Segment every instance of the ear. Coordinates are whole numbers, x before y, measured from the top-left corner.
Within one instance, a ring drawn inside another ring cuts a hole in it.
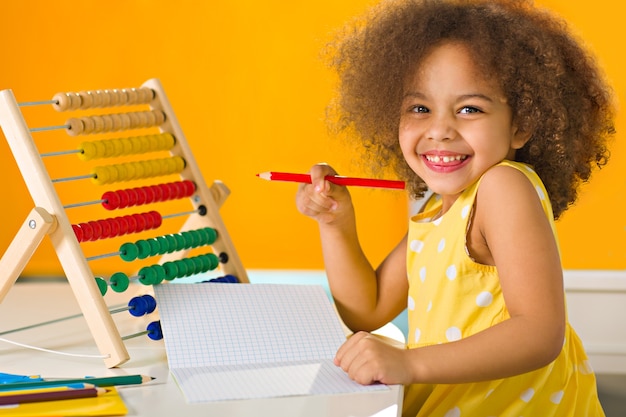
[[[513,137],[511,143],[511,149],[519,149],[523,147],[530,139],[532,135],[532,132],[523,131],[514,126]]]

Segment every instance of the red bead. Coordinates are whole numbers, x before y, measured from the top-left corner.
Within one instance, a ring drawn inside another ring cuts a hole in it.
[[[185,197],[189,197],[193,195],[194,194],[196,190],[196,186],[195,185],[192,181],[188,180],[185,180],[181,183],[183,183],[185,190],[185,194],[184,192]]]
[[[158,185],[162,192],[162,200],[160,201],[166,201],[170,199],[170,191],[167,185],[168,184],[160,184]]]
[[[106,219],[101,219],[103,220],[99,220],[96,222],[100,225],[102,232],[101,237],[104,239],[112,237],[111,234],[111,227],[109,221]]]
[[[140,232],[146,230],[146,222],[143,215],[138,213],[130,216],[135,220],[136,224],[135,232]]]
[[[72,224],[72,228],[77,239],[79,243],[83,241],[83,233],[82,228],[78,225],[76,225]]]
[[[128,220],[125,216],[123,217],[118,217],[113,219],[117,224],[119,227],[119,231],[118,236],[121,236],[127,234],[129,229],[129,224]]]
[[[93,230],[93,234],[91,240],[94,241],[98,240],[102,238],[102,231],[103,233],[102,226],[96,221],[89,221],[88,224],[92,226]]]
[[[150,215],[153,219],[153,228],[155,229],[159,228],[162,224],[162,217],[160,213],[156,211],[152,211],[146,214]]]
[[[114,210],[120,207],[120,199],[119,195],[115,192],[111,191],[107,191],[102,195],[101,199],[103,200],[102,205],[105,209],[110,210]]]
[[[119,236],[121,231],[120,224],[117,220],[116,218],[112,218],[104,220],[108,223],[110,230],[110,237],[114,237]]]
[[[148,204],[152,203],[156,201],[156,198],[155,193],[152,187],[147,186],[142,188],[145,193],[146,197],[145,203]]]
[[[149,213],[142,213],[141,216],[145,223],[145,229],[143,230],[150,230],[154,228],[154,221],[152,217]]]
[[[115,192],[119,198],[120,202],[119,203],[119,208],[124,208],[128,207],[129,203],[129,198],[128,194],[126,190],[117,190]]]
[[[177,183],[173,183],[175,187],[177,190],[177,198],[181,198],[185,197],[185,187],[183,183],[181,182],[175,182]]]
[[[147,195],[146,194],[144,187],[139,187],[141,188],[136,188],[134,189],[137,193],[138,198],[137,199],[136,205],[142,205],[146,204]]]
[[[80,241],[88,241],[92,240],[93,234],[93,228],[90,224],[86,223],[80,223],[79,225],[81,229],[83,234],[83,239]]]
[[[127,233],[134,233],[138,231],[137,229],[138,227],[136,218],[131,215],[123,216],[123,217],[127,222],[128,224]]]
[[[158,185],[152,185],[150,187],[154,194],[155,198],[155,200],[153,201],[158,202],[163,201],[163,192],[160,186]]]
[[[167,185],[169,192],[169,199],[175,199],[179,197],[178,192],[179,194],[179,191],[175,184],[176,183],[168,183]]]
[[[136,189],[132,188],[126,190],[128,194],[129,200],[129,206],[135,206],[139,197],[138,196]]]

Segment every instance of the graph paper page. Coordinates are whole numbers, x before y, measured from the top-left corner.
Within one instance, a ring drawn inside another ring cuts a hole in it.
[[[344,333],[332,304],[321,286],[269,284],[241,284],[206,283],[202,284],[170,284],[154,286],[170,369],[189,402],[268,397],[340,393],[387,389],[384,385],[362,386],[349,379],[342,370],[331,363],[335,353],[345,339]]]

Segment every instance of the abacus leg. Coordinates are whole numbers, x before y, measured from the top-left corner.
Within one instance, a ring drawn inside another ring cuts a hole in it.
[[[0,303],[2,301],[23,270],[26,265],[40,244],[44,236],[56,227],[56,219],[44,209],[40,207],[35,207],[31,211],[24,222],[5,253],[0,260],[0,271],[4,271],[0,277]]]

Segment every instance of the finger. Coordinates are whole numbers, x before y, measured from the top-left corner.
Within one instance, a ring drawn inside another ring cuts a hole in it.
[[[334,361],[336,365],[343,368],[342,364],[347,366],[346,363],[350,362],[354,352],[357,348],[358,342],[363,338],[367,336],[368,332],[359,332],[352,335],[342,344],[338,350],[335,355]]]
[[[313,211],[322,211],[331,209],[335,203],[333,199],[329,198],[326,194],[315,190],[313,185],[309,184],[299,184],[296,196],[296,202],[299,208],[307,208]]]
[[[313,166],[310,171],[309,174],[311,178],[311,182],[314,189],[319,193],[323,195],[328,195],[330,191],[331,185],[328,181],[324,180],[326,176],[330,176],[337,175],[337,172],[329,165],[324,163],[320,163]]]

